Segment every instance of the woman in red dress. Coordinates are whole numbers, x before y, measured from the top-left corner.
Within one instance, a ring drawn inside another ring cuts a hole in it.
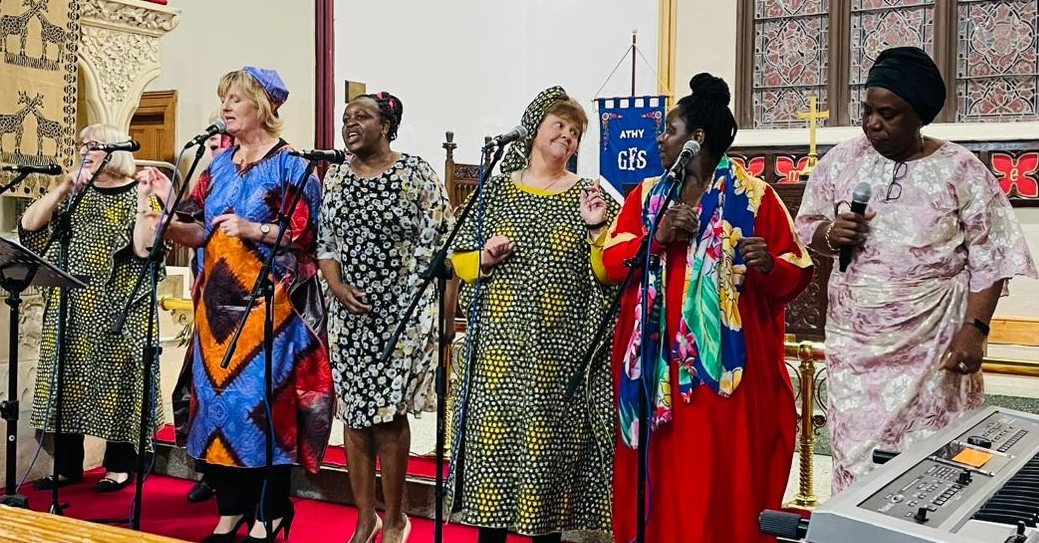
[[[686,142],[694,139],[702,149],[676,177],[676,196],[654,232],[649,232],[671,183],[651,178],[632,191],[609,235],[603,257],[607,275],[613,281],[622,282],[644,238],[652,234],[651,252],[661,263],[647,278],[647,301],[643,304],[643,274],[639,272],[624,293],[612,352],[619,418],[614,485],[615,542],[627,543],[636,539],[638,466],[641,457],[648,462],[646,541],[661,543],[693,541],[735,543],[768,541],[758,530],[757,517],[763,509],[780,507],[794,452],[796,421],[793,390],[784,363],[784,308],[812,279],[812,263],[805,248],[796,239],[788,211],[772,188],[725,155],[738,129],[728,106],[730,95],[726,82],[709,74],[699,74],[690,81],[692,92],[667,114],[665,131],[658,139],[663,164],[674,164]],[[650,420],[647,456],[639,449],[639,395],[645,393]]]

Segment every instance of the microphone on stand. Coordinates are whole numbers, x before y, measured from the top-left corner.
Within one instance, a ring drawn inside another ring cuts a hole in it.
[[[140,143],[133,139],[122,142],[107,144],[95,144],[90,146],[89,149],[93,151],[102,151],[108,153],[119,151],[135,152],[140,150]]]
[[[191,139],[184,147],[185,150],[193,146],[201,144],[204,142],[210,137],[216,134],[223,134],[226,128],[226,122],[222,119],[217,119],[214,123],[209,126],[200,134]]]
[[[484,148],[497,147],[502,146],[517,140],[522,139],[528,136],[529,132],[523,125],[518,125],[510,131],[492,138],[485,144]]]
[[[667,177],[674,179],[680,171],[684,169],[688,162],[701,151],[701,145],[695,140],[689,139],[683,146],[681,153],[667,173]]]
[[[858,184],[853,192],[850,210],[854,213],[861,216],[864,215],[871,196],[871,185],[867,182],[863,181]],[[846,271],[852,256],[853,247],[845,245],[841,247],[839,255],[839,269],[842,273]]]
[[[322,161],[337,164],[342,164],[346,159],[346,153],[342,150],[335,149],[327,150],[296,150],[294,149],[289,151],[289,154],[307,159],[313,161]]]
[[[45,165],[12,165],[0,167],[0,170],[21,173],[34,173],[48,175],[59,175],[63,172],[61,166],[54,164],[47,164]]]

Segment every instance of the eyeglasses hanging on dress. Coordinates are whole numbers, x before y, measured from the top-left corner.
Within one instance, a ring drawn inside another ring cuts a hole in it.
[[[890,202],[896,200],[901,196],[902,188],[900,181],[904,179],[907,174],[908,166],[906,162],[900,161],[895,163],[892,174],[892,178],[887,188],[886,195],[883,201],[886,202]]]

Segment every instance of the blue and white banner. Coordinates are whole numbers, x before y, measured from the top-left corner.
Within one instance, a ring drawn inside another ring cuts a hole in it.
[[[659,149],[656,138],[664,130],[667,96],[644,96],[642,97],[602,98],[597,99],[600,124],[600,174],[622,197],[644,179],[661,175],[664,170],[660,162]]]

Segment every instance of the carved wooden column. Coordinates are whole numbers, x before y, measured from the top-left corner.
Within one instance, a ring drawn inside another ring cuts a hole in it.
[[[159,39],[178,25],[180,11],[162,5],[136,0],[82,0],[80,60],[84,84],[80,86],[85,92],[80,98],[80,107],[85,109],[88,123],[106,123],[124,130],[128,129],[133,114],[145,89],[160,73]]]
[[[78,102],[88,124],[102,122],[127,130],[144,90],[160,73],[158,40],[177,26],[180,12],[162,5],[136,0],[80,0],[82,8],[80,21],[82,40],[79,48],[82,83]],[[37,433],[28,425],[38,361],[43,312],[42,298],[33,288],[24,293],[20,321],[18,374],[20,412],[17,459],[17,473],[20,478],[30,466],[37,447]],[[8,366],[7,361],[8,328],[7,309],[3,308],[0,317],[0,384],[6,391]],[[50,473],[50,458],[41,457],[27,478],[31,480]],[[102,450],[96,442],[87,446],[87,464],[94,465],[99,463]],[[4,484],[3,461],[0,461],[0,484]]]

